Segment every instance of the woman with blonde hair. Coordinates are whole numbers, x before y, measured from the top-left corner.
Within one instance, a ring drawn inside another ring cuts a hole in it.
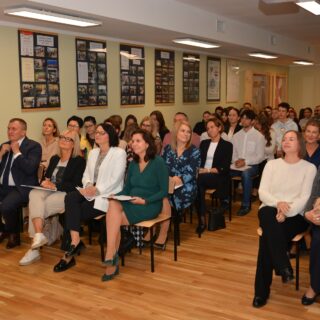
[[[85,166],[85,161],[81,156],[79,136],[74,130],[65,130],[59,137],[58,153],[51,158],[44,180],[41,182],[41,186],[44,190],[33,189],[29,195],[29,235],[33,239],[31,247],[20,261],[19,265],[29,265],[40,258],[39,248],[49,241],[43,233],[44,220],[51,216],[60,213],[64,212],[64,202],[66,194],[74,190],[76,186],[81,185],[82,176]]]

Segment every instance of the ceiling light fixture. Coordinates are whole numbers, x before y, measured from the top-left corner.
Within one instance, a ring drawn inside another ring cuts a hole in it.
[[[211,48],[216,48],[220,47],[220,45],[211,43],[198,40],[189,38],[185,38],[183,39],[174,39],[173,42],[175,43],[182,44],[186,45],[199,47],[208,49]]]
[[[294,64],[307,66],[314,65],[314,63],[309,61],[299,60],[297,60],[293,62]]]
[[[315,15],[320,15],[320,4],[316,1],[303,1],[301,2],[300,2],[295,3],[299,6],[312,13]]]
[[[17,16],[34,19],[41,20],[58,23],[76,26],[83,27],[87,27],[100,25],[103,23],[100,21],[94,20],[77,17],[68,15],[60,14],[42,10],[33,9],[25,7],[21,7],[19,8],[15,8],[3,10],[5,14]]]
[[[248,55],[252,57],[260,58],[265,59],[274,59],[278,58],[277,56],[269,54],[259,52],[255,52],[253,53],[249,53]]]

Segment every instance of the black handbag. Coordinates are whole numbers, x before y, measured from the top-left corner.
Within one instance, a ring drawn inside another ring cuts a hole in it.
[[[225,228],[226,227],[225,223],[224,210],[223,208],[214,208],[209,212],[208,229],[209,231],[213,231]]]

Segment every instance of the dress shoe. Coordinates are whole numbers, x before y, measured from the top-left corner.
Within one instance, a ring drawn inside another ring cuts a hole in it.
[[[82,249],[83,250],[85,247],[84,243],[80,240],[80,241],[77,246],[71,244],[69,250],[65,251],[66,257],[77,256],[75,255],[80,255]]]
[[[251,207],[249,206],[250,207],[245,206],[241,206],[237,213],[237,216],[244,216],[250,212],[251,211]]]
[[[317,294],[313,296],[315,297],[310,298],[308,297],[304,294],[301,300],[302,305],[309,306],[307,305],[311,305],[315,302],[318,295]]]
[[[101,279],[103,282],[112,280],[115,276],[119,274],[119,267],[117,264],[115,271],[111,274],[103,274],[102,278]]]
[[[4,241],[3,240],[9,237],[9,234],[5,232],[0,232],[0,243]]]
[[[54,272],[61,272],[65,271],[70,268],[74,266],[76,263],[75,259],[73,256],[69,262],[65,261],[67,260],[61,259],[54,267]]]
[[[199,224],[196,229],[195,232],[196,233],[200,235],[206,230],[206,225],[204,224]]]
[[[262,307],[263,306],[267,303],[267,299],[261,298],[263,297],[255,296],[252,303],[253,307],[258,308]]]
[[[7,249],[11,249],[15,247],[20,245],[20,234],[18,233],[10,233],[8,239],[8,241],[6,247]]]
[[[279,274],[280,274],[282,278],[282,282],[285,283],[287,283],[293,280],[294,278],[294,277],[293,273],[292,268],[286,267],[288,268],[285,268],[281,270],[280,270]]]

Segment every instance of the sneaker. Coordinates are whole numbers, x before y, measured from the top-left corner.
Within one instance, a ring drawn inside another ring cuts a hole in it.
[[[241,206],[237,213],[237,216],[244,216],[250,212],[251,210],[251,208],[249,207]]]
[[[40,255],[39,250],[35,250],[29,249],[21,260],[19,261],[19,265],[24,266],[29,265],[36,261],[40,259]]]
[[[48,242],[48,240],[44,235],[43,233],[35,233],[31,247],[32,250],[34,250],[44,245]]]

